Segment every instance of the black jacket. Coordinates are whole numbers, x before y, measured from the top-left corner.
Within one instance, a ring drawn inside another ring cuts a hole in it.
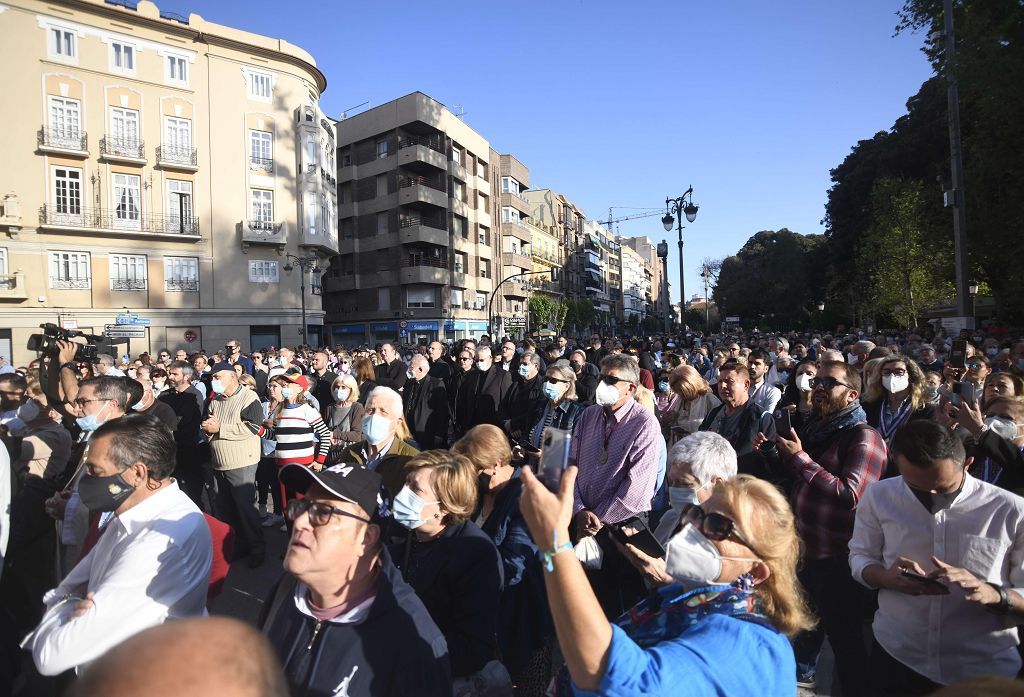
[[[485,372],[474,370],[467,374],[461,384],[454,406],[455,435],[459,437],[474,426],[485,423],[500,426],[504,416],[502,406],[506,395],[511,386],[511,376],[496,364]]]
[[[366,380],[358,385],[360,395],[358,401],[361,405],[365,406],[369,394],[374,388],[378,386],[376,382],[372,380]]]
[[[447,641],[453,677],[459,678],[477,672],[487,663],[497,657],[497,637],[499,607],[503,584],[502,560],[494,543],[475,523],[467,522],[448,526],[440,536],[427,542],[419,542],[411,532],[405,542],[392,545],[391,552],[405,579],[415,590]]]
[[[556,412],[549,427],[572,432],[578,416],[585,410],[586,406],[577,401],[564,400],[555,407]],[[545,409],[550,402],[546,397],[542,397],[531,403],[525,420],[527,427],[521,437],[526,440],[530,438],[536,426],[544,417]]]
[[[394,566],[387,551],[382,549],[379,578],[376,596],[365,619],[355,623],[320,622],[299,610],[294,599],[297,580],[286,573],[265,602],[258,625],[269,640],[282,664],[294,697],[329,697],[340,694],[356,697],[423,695],[435,697],[451,697],[452,691],[448,655],[444,638],[422,603]]]
[[[881,411],[886,398],[881,399],[873,402],[862,402],[861,406],[865,412],[867,423],[878,431],[880,429],[881,419]],[[928,404],[909,414],[907,421],[920,419],[935,420],[935,406]]]
[[[204,408],[202,394],[195,387],[190,385],[183,392],[178,392],[172,388],[164,392],[158,399],[172,409],[176,416],[177,426],[174,432],[176,444],[180,447],[195,447],[199,441],[200,429]]]
[[[542,389],[544,377],[539,371],[530,381],[517,375],[514,379],[505,399],[504,412],[511,421],[511,431],[520,432],[531,424],[527,419],[528,412],[532,403],[540,399],[545,399]]]
[[[654,354],[647,350],[645,350],[640,352],[638,360],[639,364],[639,367],[649,371],[655,376],[659,371]]]
[[[407,372],[408,368],[402,359],[396,357],[391,363],[383,363],[375,367],[376,381],[377,385],[389,387],[397,391],[403,387],[407,379]]]
[[[595,404],[596,391],[599,381],[600,372],[597,366],[592,363],[585,363],[577,375],[576,386],[576,391],[579,402],[585,406]]]
[[[447,443],[449,420],[448,396],[444,381],[427,375],[421,381],[407,380],[402,394],[405,419],[420,450],[444,448]]]
[[[1024,452],[1012,442],[989,429],[978,436],[972,452],[968,444],[969,453],[975,458],[970,468],[970,473],[979,479],[983,478],[987,463],[990,469],[989,480],[994,479],[995,485],[1020,495],[1024,495]]]
[[[331,387],[333,383],[337,378],[337,374],[329,370],[326,371],[322,377],[317,374],[315,370],[311,370],[307,377],[309,384],[309,391],[316,399],[321,407],[334,402]]]
[[[710,411],[700,425],[699,431],[716,431],[730,442],[737,454],[738,473],[751,474],[772,482],[782,482],[786,477],[772,467],[774,461],[765,458],[765,454],[753,448],[753,439],[759,430],[769,441],[773,441],[776,434],[773,416],[765,412],[752,401],[748,401],[742,408],[737,421],[730,420],[729,428],[724,432],[714,423],[719,414],[725,415],[726,404],[722,404]]]
[[[430,361],[429,375],[446,381],[450,378],[453,369],[443,356],[442,358],[436,361]]]

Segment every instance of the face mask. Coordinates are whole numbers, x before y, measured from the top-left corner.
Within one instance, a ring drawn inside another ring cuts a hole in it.
[[[722,572],[722,560],[752,562],[759,561],[755,559],[727,557],[722,556],[716,546],[691,524],[685,524],[681,532],[670,538],[666,546],[666,573],[678,582],[685,583],[714,584],[719,583],[718,579]]]
[[[810,374],[805,373],[797,376],[796,379],[796,385],[799,391],[804,392],[811,392],[811,382],[812,378]]]
[[[131,407],[135,411],[142,411],[144,407],[145,401],[145,397]]]
[[[926,396],[929,401],[934,401],[938,399],[939,394],[939,390],[938,386],[928,386],[926,389]]]
[[[363,423],[363,434],[367,441],[372,444],[377,444],[382,442],[392,434],[392,421],[381,415],[377,414],[364,416]]]
[[[570,365],[574,372],[578,372],[582,369],[582,364],[578,362],[574,361],[570,361]]]
[[[95,414],[85,416],[76,418],[76,422],[82,431],[92,431],[96,429],[105,422],[105,419],[101,421],[99,416],[108,409],[109,403],[108,403],[103,406],[100,411]]]
[[[438,503],[440,501],[426,501],[417,495],[406,485],[392,501],[392,514],[395,521],[410,531],[421,526],[425,521],[422,517],[422,511],[428,505]]]
[[[286,387],[282,387],[281,390],[282,397],[285,399],[290,399],[294,397],[295,393],[292,388]]]
[[[979,343],[982,341],[982,337],[978,336],[974,336],[973,339],[974,343]]]
[[[347,401],[352,391],[348,388],[342,389],[336,389],[334,392],[334,396],[337,401],[342,402]]]
[[[268,360],[268,365],[272,367],[277,367],[279,364],[279,360],[276,358],[272,358]]]
[[[415,379],[415,375],[411,369],[407,371],[407,378],[410,379]]]
[[[984,424],[990,428],[995,433],[1005,439],[1011,441],[1018,437],[1018,427],[1016,423],[1006,417],[998,416],[989,416],[984,418]]]
[[[847,360],[848,364],[852,365],[856,365],[858,362],[858,357],[852,353],[847,353]]]
[[[519,355],[523,355],[525,351],[526,350],[522,347],[517,347],[516,349],[516,353]]]
[[[520,365],[518,371],[520,376],[527,377],[530,371],[530,366],[524,365]]]
[[[659,391],[666,393],[670,391],[670,385],[668,381],[660,381],[658,384]]]
[[[134,369],[129,369],[127,372],[128,376],[134,379],[137,375],[137,371]]]
[[[773,362],[777,359],[778,355],[776,352],[772,351],[773,352],[769,352],[769,357],[772,362]]]
[[[489,491],[492,478],[493,475],[484,472],[480,472],[478,475],[478,487],[480,491],[485,492]]]
[[[596,403],[602,406],[613,406],[620,398],[619,390],[614,386],[601,381],[596,390],[595,395]]]
[[[986,349],[986,355],[990,357],[994,357],[998,354],[999,350],[998,348],[993,347],[991,348]]]
[[[1016,363],[1018,368],[1022,370],[1024,370],[1024,358],[1018,358]]]
[[[131,495],[135,488],[123,479],[122,472],[108,477],[100,477],[86,474],[81,477],[78,488],[81,501],[91,512],[111,512],[115,510]]]
[[[165,385],[166,380],[161,380],[157,381],[153,381],[153,389],[158,391],[163,389]]]
[[[697,493],[708,485],[705,485],[699,488],[685,487],[669,487],[669,493],[670,505],[673,510],[680,511],[685,505],[699,505]]]
[[[882,376],[882,383],[884,388],[891,393],[897,393],[906,389],[909,385],[909,376],[907,375],[902,376],[892,375]]]
[[[214,393],[219,394],[224,394],[224,386],[222,382],[216,378],[211,381],[211,389]]]
[[[489,365],[484,361],[478,361],[476,364],[477,369],[481,371],[481,372],[485,372],[489,369]]]
[[[561,394],[557,386],[553,384],[545,382],[542,388],[542,392],[549,400],[554,401],[558,399],[561,395]]]
[[[780,371],[776,374],[778,374],[779,381],[784,383],[788,381],[789,371]]]

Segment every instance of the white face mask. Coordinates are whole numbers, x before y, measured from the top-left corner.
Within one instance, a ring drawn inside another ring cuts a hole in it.
[[[984,424],[990,428],[995,433],[1005,439],[1012,441],[1017,438],[1019,429],[1017,424],[1008,418],[1001,416],[988,416],[984,418]]]
[[[596,403],[602,406],[612,406],[621,398],[618,390],[615,385],[610,385],[602,381],[598,386],[595,393],[595,399]]]
[[[728,557],[722,556],[715,544],[692,524],[686,523],[680,532],[669,539],[666,548],[666,573],[676,581],[682,583],[717,584],[722,573],[722,560],[749,562],[756,562],[758,559]]]
[[[909,385],[909,375],[897,376],[899,375],[887,375],[882,377],[882,383],[884,388],[891,394],[898,393],[906,389]]]
[[[481,372],[485,372],[490,369],[490,365],[485,361],[477,361],[476,365],[477,369],[481,371]]]
[[[848,364],[852,365],[856,365],[858,362],[858,356],[852,353],[847,353],[847,360]]]
[[[351,392],[350,388],[339,388],[334,391],[334,395],[336,400],[340,402],[344,402],[347,401]]]
[[[799,391],[804,392],[810,392],[812,388],[811,385],[812,375],[805,373],[796,377],[795,383]]]

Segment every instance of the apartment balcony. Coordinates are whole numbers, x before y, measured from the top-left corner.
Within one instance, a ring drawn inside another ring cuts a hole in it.
[[[530,292],[530,287],[528,283],[518,280],[513,281],[508,281],[501,285],[500,291],[503,296],[507,298],[518,299],[528,299]]]
[[[398,165],[415,169],[420,167],[427,166],[442,170],[447,170],[447,157],[444,152],[444,147],[440,137],[404,136],[399,139],[397,157]]]
[[[37,149],[42,152],[69,155],[77,157],[88,157],[87,133],[76,129],[55,129],[44,126],[37,132]]]
[[[273,174],[274,170],[274,162],[272,158],[257,157],[249,155],[249,167],[250,171],[256,174],[265,175]],[[315,172],[315,165],[309,165],[310,167],[314,167]]]
[[[143,278],[136,278],[132,279],[111,279],[111,290],[118,291],[143,291],[147,290],[147,279]]]
[[[503,191],[500,195],[500,205],[513,207],[529,216],[532,216],[532,206],[526,199],[518,194]]]
[[[551,294],[562,294],[563,290],[560,283],[547,280],[535,280],[530,283],[533,292],[543,292]]]
[[[241,224],[242,249],[245,253],[252,244],[276,246],[282,251],[286,242],[286,229],[284,223],[264,220],[243,220]]]
[[[400,218],[399,241],[404,244],[421,243],[427,243],[439,246],[447,246],[449,242],[449,234],[447,230],[434,226],[440,223],[433,223],[417,217]]]
[[[137,209],[120,207],[113,209],[70,207],[63,211],[50,204],[40,207],[39,222],[40,229],[53,232],[82,234],[86,233],[110,236],[149,238],[192,242],[200,240],[201,236],[198,218],[173,215],[159,215],[143,213]]]
[[[169,278],[165,280],[165,291],[170,292],[198,292],[199,288],[199,282],[198,278],[191,278],[173,279]]]
[[[504,235],[509,235],[528,243],[532,241],[532,232],[526,225],[516,222],[502,222],[500,225],[500,232]]]
[[[28,300],[28,295],[24,273],[20,272],[13,273],[15,274],[0,276],[0,301],[6,301],[8,300],[19,301]]]
[[[557,254],[535,249],[533,252],[532,256],[534,260],[544,263],[556,264],[560,264],[561,262]]]
[[[462,181],[468,181],[469,177],[469,172],[464,166],[453,160],[448,162],[448,173]]]
[[[303,227],[301,240],[299,242],[300,247],[319,249],[322,253],[330,255],[338,254],[339,250],[339,244],[336,230],[328,231],[325,235],[325,231],[311,231],[307,228]]]
[[[100,139],[100,154],[101,160],[134,164],[146,164],[144,141],[134,138],[122,138],[107,136]]]
[[[532,258],[527,254],[512,252],[502,252],[502,264],[505,266],[513,266],[528,270],[532,268]]]
[[[197,149],[193,147],[170,145],[162,145],[157,147],[156,151],[158,167],[169,169],[174,169],[194,172],[198,170]]]
[[[445,285],[451,283],[451,273],[447,267],[447,258],[443,256],[434,257],[418,254],[410,254],[405,257],[399,276],[401,284],[428,284]]]
[[[325,293],[351,291],[357,289],[357,276],[353,273],[349,273],[341,276],[326,276],[321,278],[321,283]]]
[[[399,204],[412,206],[429,205],[442,208],[448,208],[448,196],[445,185],[422,176],[402,176],[398,178],[399,194]]]

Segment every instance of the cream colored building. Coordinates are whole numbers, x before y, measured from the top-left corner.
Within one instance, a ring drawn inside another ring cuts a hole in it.
[[[327,82],[308,53],[286,42],[207,22],[200,15],[175,16],[144,0],[134,9],[95,0],[75,0],[57,3],[23,1],[0,4],[0,34],[4,47],[5,98],[0,106],[3,164],[0,181],[0,356],[13,349],[14,363],[23,364],[36,356],[25,349],[26,338],[46,321],[100,334],[126,308],[150,323],[143,338],[131,340],[130,353],[180,348],[214,350],[236,337],[245,348],[301,343],[299,266],[287,274],[288,255],[323,259],[337,251],[335,125],[317,107]],[[323,317],[316,275],[305,278],[310,343],[315,343]]]

